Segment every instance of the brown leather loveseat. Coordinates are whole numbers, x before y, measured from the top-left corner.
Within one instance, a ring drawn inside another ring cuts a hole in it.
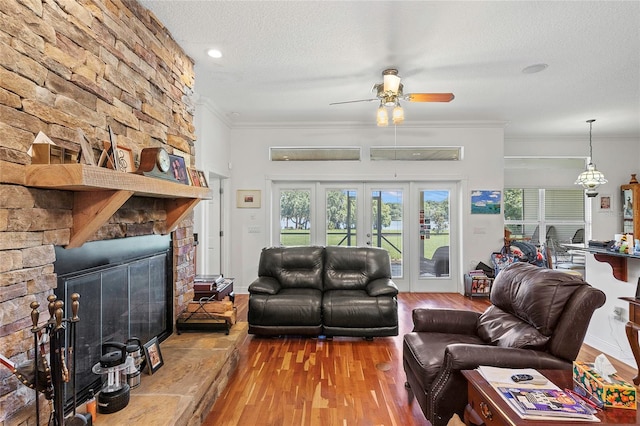
[[[398,315],[397,298],[398,288],[392,280],[389,254],[385,249],[373,247],[305,246],[290,247],[271,247],[262,249],[258,271],[258,277],[249,287],[248,321],[250,334],[266,336],[297,335],[351,336],[369,338],[398,335]]]
[[[515,263],[500,272],[494,282],[490,296],[492,304],[484,313],[442,309],[414,309],[413,314],[414,330],[403,337],[403,364],[411,397],[415,396],[427,419],[434,426],[445,425],[455,412],[462,417],[467,401],[467,385],[461,371],[483,365],[510,368],[570,369],[580,349],[593,312],[604,304],[605,296],[603,292],[589,285],[578,276],[556,270],[540,268],[526,263]]]

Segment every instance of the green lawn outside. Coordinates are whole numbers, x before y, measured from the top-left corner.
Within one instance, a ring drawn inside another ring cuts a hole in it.
[[[281,244],[285,246],[310,245],[310,234],[308,230],[281,230]],[[392,260],[397,260],[401,259],[401,254],[392,246],[402,249],[400,235],[400,233],[389,232],[385,231],[383,236],[387,239],[382,238],[382,247],[388,251]],[[432,258],[433,254],[438,247],[449,245],[449,234],[432,234],[430,238],[423,240],[424,245],[425,257]],[[338,245],[345,236],[345,233],[331,234],[328,237],[328,245]],[[358,240],[356,235],[352,235],[352,245],[364,245],[363,242]],[[346,245],[344,242],[342,245]]]

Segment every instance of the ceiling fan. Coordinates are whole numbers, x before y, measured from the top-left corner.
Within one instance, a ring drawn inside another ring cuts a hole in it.
[[[403,86],[400,82],[397,69],[390,68],[382,71],[383,82],[374,85],[372,91],[376,91],[376,98],[329,103],[333,105],[361,102],[381,101],[377,113],[377,122],[378,126],[384,126],[388,125],[388,115],[385,107],[393,107],[392,118],[394,124],[401,124],[404,120],[404,112],[400,104],[400,100],[411,102],[449,102],[454,99],[453,93],[403,93]]]

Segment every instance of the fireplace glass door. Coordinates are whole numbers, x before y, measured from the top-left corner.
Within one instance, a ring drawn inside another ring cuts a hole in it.
[[[62,275],[58,277],[57,296],[65,302],[65,315],[70,317],[71,296],[74,292],[80,294],[80,307],[78,315],[76,346],[67,356],[70,372],[74,361],[72,357],[76,356],[76,386],[80,401],[92,389],[96,392],[100,389],[102,377],[93,374],[90,368],[100,360],[102,344],[106,342],[115,342],[124,343],[131,337],[138,337],[143,344],[154,337],[165,335],[170,327],[168,323],[170,304],[167,288],[167,266],[170,261],[167,252],[125,262]],[[74,391],[70,382],[65,385],[65,401],[69,404],[72,400]],[[70,328],[67,323],[66,332],[67,349],[72,347]]]

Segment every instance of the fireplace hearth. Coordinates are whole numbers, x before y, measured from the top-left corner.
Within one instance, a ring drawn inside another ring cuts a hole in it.
[[[80,293],[80,320],[77,327],[77,347],[71,351],[76,358],[76,385],[79,402],[87,398],[90,390],[98,391],[101,387],[101,377],[91,373],[91,367],[100,360],[102,344],[108,342],[122,343],[135,336],[144,343],[157,336],[162,342],[171,332],[173,315],[172,248],[170,236],[151,235],[85,243],[82,247],[71,249],[56,247],[56,259],[54,266],[58,279],[55,295],[69,307],[72,293]],[[71,407],[74,391],[69,382],[65,388],[65,408]],[[66,336],[66,342],[72,341]]]

